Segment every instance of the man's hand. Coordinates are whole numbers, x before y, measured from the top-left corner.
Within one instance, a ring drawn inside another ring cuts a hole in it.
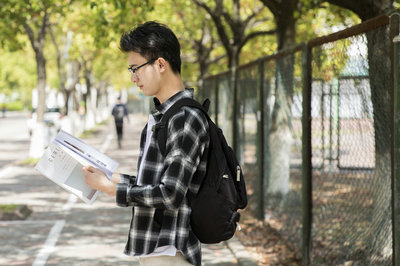
[[[116,184],[108,179],[105,173],[99,169],[91,166],[85,166],[81,169],[85,177],[85,180],[89,187],[93,189],[99,190],[104,192],[111,196],[115,196],[116,194]]]
[[[112,182],[116,184],[121,183],[121,177],[119,173],[113,173],[111,179],[110,178],[111,182]]]

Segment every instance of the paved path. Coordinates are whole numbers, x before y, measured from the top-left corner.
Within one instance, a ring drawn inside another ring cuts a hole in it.
[[[25,167],[14,165],[9,165],[0,169],[0,204],[16,203],[29,205],[33,209],[33,213],[26,221],[0,221],[0,265],[139,265],[137,258],[125,256],[122,252],[127,238],[131,212],[130,208],[122,208],[115,206],[115,199],[101,193],[93,205],[88,205],[68,193],[44,177],[40,175],[31,167]],[[112,121],[100,127],[98,133],[93,137],[85,140],[90,144],[121,163],[118,171],[135,174],[138,155],[140,133],[147,117],[136,115],[131,117],[130,123],[126,125],[122,149],[117,148]],[[253,260],[236,239],[224,243],[203,246],[203,265],[256,265]]]

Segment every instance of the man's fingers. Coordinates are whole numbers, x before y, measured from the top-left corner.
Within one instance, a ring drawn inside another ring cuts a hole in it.
[[[96,168],[92,166],[88,165],[90,166],[85,166],[81,169],[84,171],[90,172],[86,174],[92,173],[90,174],[105,175],[106,175],[103,171],[98,168]]]
[[[82,168],[83,170],[88,172],[93,173],[95,172],[96,168],[93,168],[95,167],[88,165],[90,166],[85,166]]]
[[[89,165],[87,166],[82,167],[82,171],[84,175],[91,174],[95,172],[95,168],[92,166]]]

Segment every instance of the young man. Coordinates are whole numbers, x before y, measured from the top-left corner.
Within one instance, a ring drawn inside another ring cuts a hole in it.
[[[116,103],[112,109],[112,114],[114,117],[115,124],[116,130],[117,135],[118,147],[121,148],[121,143],[123,136],[123,128],[124,118],[125,116],[129,122],[129,120],[128,111],[126,105],[122,103],[121,102],[121,97],[118,97]]]
[[[154,96],[155,108],[149,116],[148,123],[142,132],[137,176],[122,175],[114,174],[110,182],[100,170],[84,166],[83,171],[87,182],[91,187],[116,196],[116,201],[119,206],[133,206],[133,212],[130,230],[125,250],[125,254],[139,257],[141,265],[201,265],[201,253],[200,242],[191,230],[190,223],[190,215],[191,211],[188,201],[188,197],[195,195],[198,191],[202,180],[205,175],[209,143],[208,124],[205,115],[195,108],[184,107],[169,120],[165,158],[160,151],[157,141],[153,133],[154,125],[159,122],[164,113],[178,100],[185,97],[193,97],[193,90],[185,89],[180,74],[181,69],[180,48],[178,40],[172,31],[164,25],[154,22],[147,22],[126,34],[122,36],[120,43],[121,50],[129,54],[129,70],[131,74],[131,79],[142,91],[144,95]]]

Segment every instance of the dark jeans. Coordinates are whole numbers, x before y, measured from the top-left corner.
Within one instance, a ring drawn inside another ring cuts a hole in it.
[[[121,148],[121,142],[123,135],[123,123],[118,123],[120,122],[115,121],[116,130],[117,134],[118,147]]]
[[[116,128],[118,139],[122,139],[123,133],[123,124],[116,124]]]

